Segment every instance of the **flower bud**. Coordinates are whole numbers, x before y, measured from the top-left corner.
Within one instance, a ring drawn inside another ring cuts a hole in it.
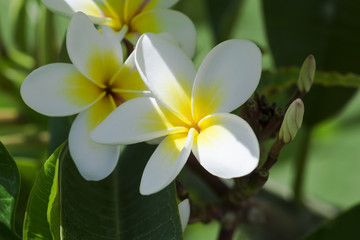
[[[295,137],[302,124],[304,112],[304,105],[301,99],[299,98],[294,101],[291,104],[287,110],[284,117],[279,133],[279,138],[282,142],[286,144],[292,141]]]
[[[315,59],[313,55],[311,55],[307,57],[302,66],[300,70],[299,77],[297,82],[297,86],[300,92],[308,92],[310,89],[313,83],[315,74],[316,66],[316,64]]]

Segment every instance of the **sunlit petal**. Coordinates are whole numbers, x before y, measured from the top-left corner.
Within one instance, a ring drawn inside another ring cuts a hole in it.
[[[137,16],[132,20],[130,25],[133,32],[137,32],[141,34],[148,32],[155,33],[159,33],[166,32],[172,34],[179,42],[181,47],[184,51],[189,57],[193,57],[195,51],[196,43],[196,32],[195,27],[191,20],[185,15],[180,12],[172,10],[162,9],[158,9],[142,13]]]
[[[102,86],[106,85],[111,79],[114,74],[121,68],[123,60],[122,48],[113,30],[106,26],[102,26],[103,34],[99,33],[87,16],[79,12],[74,15],[69,25],[67,33],[67,47],[70,58],[72,62],[81,73],[91,79],[96,83]]]
[[[80,173],[86,180],[90,180],[97,181],[102,179],[108,176],[112,172],[116,165],[119,157],[120,151],[120,146],[104,145],[97,143],[90,139],[89,132],[88,124],[89,116],[87,111],[86,111],[79,114],[73,123],[69,135],[69,147],[70,153]]]
[[[184,231],[188,223],[190,216],[190,204],[189,199],[186,199],[184,200],[178,204],[178,206],[180,217],[182,227],[182,231]]]
[[[154,98],[139,97],[125,102],[112,112],[91,134],[92,139],[100,143],[113,144],[129,144],[151,140],[168,134],[187,131],[186,127],[179,127],[175,123],[180,122],[165,108],[160,108],[160,107]]]
[[[69,17],[70,17],[76,12],[80,11],[84,13],[89,16],[94,23],[99,23],[99,24],[106,21],[106,19],[103,13],[96,3],[92,0],[42,0],[42,1],[49,9],[53,11]]]
[[[135,50],[135,60],[137,68],[145,83],[155,96],[170,107],[175,112],[184,119],[191,119],[191,105],[190,99],[193,81],[196,71],[195,67],[191,61],[181,49],[166,39],[156,34],[149,33],[143,35],[139,40]]]
[[[259,161],[259,145],[256,136],[248,123],[236,115],[230,114],[216,114],[205,118],[198,124],[202,132],[194,139],[193,152],[196,157],[202,166],[213,175],[223,178],[229,178],[240,177],[248,174],[254,170],[257,166]]]
[[[180,0],[125,0],[124,17],[125,21],[128,22],[136,15],[142,12],[157,8],[168,8],[172,6]]]
[[[38,68],[28,75],[21,87],[21,95],[25,103],[34,110],[49,116],[65,116],[77,113],[85,109],[90,106],[102,97],[102,92],[96,85],[86,78],[75,69],[73,65],[64,63],[54,63]]]
[[[196,130],[192,129],[187,133],[171,134],[164,139],[160,144],[152,155],[146,166],[144,171],[142,177],[140,185],[140,193],[144,195],[152,194],[161,190],[173,181],[179,173],[185,164],[190,154],[193,142],[195,131]]]
[[[258,47],[252,42],[245,40],[229,40],[218,45],[206,56],[199,69],[194,85],[192,101],[195,121],[198,121],[209,114],[225,112],[230,112],[242,105],[254,92],[258,84],[261,73],[261,53]]]

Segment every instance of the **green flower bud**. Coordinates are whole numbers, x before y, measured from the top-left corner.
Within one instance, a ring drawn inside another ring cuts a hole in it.
[[[315,74],[316,66],[316,64],[315,59],[313,55],[311,55],[307,57],[302,66],[300,70],[299,77],[297,82],[297,86],[300,92],[308,92],[310,89],[313,83]]]
[[[298,98],[294,101],[293,101],[287,110],[284,117],[279,133],[279,138],[282,142],[286,144],[292,141],[295,137],[302,124],[304,112],[304,105],[301,99],[299,98]]]

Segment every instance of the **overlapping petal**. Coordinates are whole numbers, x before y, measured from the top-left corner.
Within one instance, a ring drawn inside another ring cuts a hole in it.
[[[209,114],[230,112],[242,105],[252,94],[255,90],[259,81],[261,73],[261,53],[258,47],[252,42],[245,40],[228,40],[218,45],[206,56],[199,69],[194,84],[192,102],[194,118],[196,122]]]
[[[188,133],[184,133],[172,134],[166,137],[160,144],[152,155],[146,166],[141,179],[140,188],[140,194],[146,195],[154,193],[159,191],[165,187],[173,181],[179,173],[185,164],[190,154],[193,142],[194,136],[196,132],[193,128]]]
[[[118,20],[118,21],[123,22],[123,13],[125,1],[123,0],[103,0],[103,1],[109,12],[112,16]]]
[[[94,130],[91,135],[93,140],[100,143],[113,144],[128,144],[146,141],[167,135],[173,133],[186,132],[187,128],[181,126],[181,122],[170,112],[163,107],[160,107],[154,98],[140,97],[128,101],[124,103],[116,109],[101,123]]]
[[[181,47],[189,57],[193,57],[195,51],[196,43],[196,32],[195,27],[191,20],[185,15],[180,12],[172,10],[164,9],[157,9],[155,10],[147,11],[140,14],[133,18],[130,25],[133,32],[137,32],[141,34],[146,32],[157,33],[161,33],[166,32],[172,34],[179,42]]]
[[[213,175],[223,178],[229,178],[240,177],[248,174],[254,170],[257,166],[259,161],[259,145],[255,134],[247,122],[234,114],[217,114],[208,116],[198,123],[201,130],[200,134],[194,139],[193,152],[196,157],[202,166]]]
[[[105,178],[112,172],[115,167],[117,163],[120,152],[120,146],[106,145],[100,144],[93,141],[90,137],[89,133],[88,122],[90,118],[88,110],[79,114],[74,121],[70,130],[69,137],[69,147],[70,153],[80,173],[86,180],[90,180],[97,181]]]
[[[123,60],[122,48],[113,30],[106,26],[102,27],[103,34],[99,33],[86,15],[79,12],[74,15],[69,25],[67,33],[67,47],[69,56],[72,62],[81,73],[89,78],[99,85],[104,87],[111,79],[113,75],[120,70]]]
[[[152,9],[159,8],[168,8],[172,6],[179,1],[177,0],[150,0],[152,1],[146,0],[125,0],[124,14],[124,18],[126,22],[128,22],[136,15],[142,12],[148,11]]]
[[[105,16],[104,16],[102,11],[95,2],[96,1],[90,0],[42,0],[42,1],[49,9],[53,11],[69,17],[70,17],[76,12],[80,11],[84,13],[89,16],[94,23],[100,24],[105,22],[106,20]]]
[[[137,68],[145,83],[157,98],[169,106],[169,108],[185,121],[187,119],[191,119],[191,102],[190,100],[193,80],[196,73],[196,69],[191,61],[181,49],[166,39],[155,34],[148,33],[143,35],[139,40],[135,50],[135,60]]]
[[[88,118],[86,124],[87,124],[88,132],[92,131],[95,127],[105,119],[110,113],[116,109],[116,102],[111,95],[106,95],[93,105],[87,110],[87,116]]]
[[[110,83],[113,92],[120,93],[123,99],[127,101],[128,100],[138,97],[146,96],[150,97],[151,93],[140,77],[139,73],[136,68],[134,57],[134,52],[132,52],[123,65],[119,72],[112,78],[112,82]]]
[[[77,113],[89,107],[103,97],[100,89],[92,82],[75,69],[73,65],[64,63],[54,63],[39,68],[33,71],[24,81],[21,87],[21,95],[25,103],[34,110],[48,116],[65,116]]]

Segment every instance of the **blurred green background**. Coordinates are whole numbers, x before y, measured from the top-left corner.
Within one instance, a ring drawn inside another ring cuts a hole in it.
[[[308,0],[300,1],[278,0],[269,1],[253,0],[182,0],[174,7],[187,15],[194,21],[198,34],[197,52],[193,60],[198,67],[204,56],[219,42],[232,38],[244,38],[256,42],[263,52],[263,70],[276,73],[277,68],[299,67],[309,54],[314,54],[317,61],[318,70],[334,73],[344,76],[349,73],[359,73],[360,61],[360,2],[347,0]],[[355,86],[360,86],[360,77],[354,75],[355,82],[351,86],[337,76],[329,86],[315,86],[311,95],[305,97],[305,118],[304,127],[299,133],[294,142],[284,148],[277,163],[270,172],[270,178],[264,189],[287,201],[292,203],[295,174],[299,171],[295,161],[304,147],[304,140],[308,143],[305,169],[302,180],[304,203],[311,212],[326,217],[333,217],[360,202],[360,191],[358,187],[360,180],[360,113],[360,94]],[[18,213],[18,228],[20,228],[28,194],[39,170],[49,154],[48,147],[48,119],[27,108],[20,98],[19,89],[24,78],[35,68],[48,63],[57,61],[69,19],[50,13],[39,0],[0,0],[0,139],[15,158],[20,170],[22,179],[20,202]],[[185,232],[185,239],[195,240],[202,239],[216,239],[219,225],[213,222],[206,225],[200,223],[188,226]],[[278,101],[282,107],[289,94],[288,89],[278,87],[278,83],[261,82],[262,89],[272,88],[271,93],[267,95],[270,101]],[[236,239],[255,239],[248,236],[249,231],[238,231]],[[289,86],[293,86],[294,79],[289,77]],[[309,133],[310,139],[305,138]]]

